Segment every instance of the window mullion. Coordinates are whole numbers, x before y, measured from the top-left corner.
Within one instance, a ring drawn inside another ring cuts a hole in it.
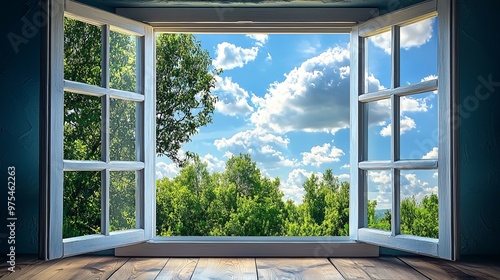
[[[145,118],[144,101],[136,104],[136,135],[135,139],[136,161],[145,162],[144,153],[144,149],[145,143],[144,134]],[[144,192],[145,182],[144,171],[136,171],[136,194],[135,198],[136,212],[136,228],[144,228]],[[137,76],[136,92],[145,94],[144,79],[144,67],[145,57],[144,53],[145,47],[145,37],[137,37],[136,60],[136,78]]]
[[[400,159],[400,100],[399,96],[391,95],[391,105],[392,110],[391,115],[392,130],[391,145],[391,162],[393,164]],[[400,234],[400,171],[393,166],[392,171],[392,204],[391,227],[391,231],[393,236]],[[391,30],[391,43],[392,41],[391,62],[392,68],[391,85],[393,89],[400,86],[400,30],[399,26],[393,26]]]
[[[110,163],[110,137],[109,133],[110,129],[110,96],[108,90],[105,95],[101,97],[102,107],[102,113],[101,118],[102,124],[101,131],[102,145],[101,149],[102,153],[101,157],[103,162]],[[108,236],[110,231],[109,227],[110,223],[109,206],[110,173],[109,168],[106,168],[101,174],[101,233]],[[103,87],[109,90],[110,86],[109,84],[110,78],[110,68],[109,70],[110,62],[110,25],[102,25],[102,34],[101,38],[103,47],[102,52],[102,85]]]

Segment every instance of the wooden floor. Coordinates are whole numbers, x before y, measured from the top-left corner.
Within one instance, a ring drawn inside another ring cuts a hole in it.
[[[17,260],[15,272],[9,272],[4,262],[0,267],[0,279],[58,279],[62,280],[73,279],[198,279],[206,280],[211,279],[310,279],[314,280],[331,279],[463,279],[500,279],[500,259],[471,258],[456,262],[451,262],[422,257],[389,257],[367,258],[227,258],[125,258],[109,256],[80,256],[60,260],[45,262],[35,260],[28,258]]]

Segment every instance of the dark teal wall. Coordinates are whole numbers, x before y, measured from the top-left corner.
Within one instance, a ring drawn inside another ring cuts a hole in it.
[[[15,194],[16,238],[16,253],[37,253],[38,249],[39,178],[39,111],[40,89],[40,28],[41,18],[32,19],[34,15],[40,15],[40,7],[36,0],[28,1],[8,1],[2,4],[0,11],[0,48],[1,52],[0,60],[0,171],[0,247],[3,256],[7,249],[7,240],[8,230],[6,226],[8,177],[7,172],[8,166],[15,166],[16,190]],[[12,45],[11,41],[17,42]]]
[[[461,249],[463,254],[500,254],[500,123],[500,51],[499,47],[500,35],[498,28],[500,24],[498,13],[499,1],[473,0],[460,0],[460,32],[459,36],[460,66],[459,78],[460,92],[460,102],[462,107],[460,131],[460,169],[461,241]]]

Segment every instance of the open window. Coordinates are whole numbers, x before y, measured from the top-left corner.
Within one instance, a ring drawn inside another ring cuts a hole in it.
[[[272,9],[273,17],[255,8],[134,8],[118,9],[119,16],[68,0],[51,0],[49,54],[49,163],[50,167],[47,212],[46,257],[51,259],[114,247],[116,255],[129,256],[371,256],[379,255],[377,245],[451,259],[455,257],[456,227],[454,221],[454,136],[456,132],[449,121],[453,115],[452,61],[450,3],[445,1],[430,1],[378,17],[376,9],[355,8],[351,9],[296,8]],[[155,237],[155,65],[154,32],[249,33],[323,33],[334,32],[351,33],[350,73],[351,85],[351,140],[350,238],[321,237],[317,238],[297,237],[239,238],[225,237],[208,239],[191,237],[167,238]],[[402,179],[419,173],[437,174],[438,238],[427,236],[413,236],[401,228],[401,199]],[[436,103],[435,125],[439,132],[436,148],[437,156],[426,159],[402,156],[402,99],[415,100],[434,96]],[[404,86],[402,65],[401,37],[405,28],[427,19],[435,23],[438,35],[435,60],[436,72]],[[369,176],[375,171],[388,176],[390,194],[388,228],[371,228],[368,219],[370,196]],[[390,39],[384,50],[389,53],[385,66],[390,82],[373,90],[368,85],[371,78],[368,72],[371,60],[370,41],[373,36],[384,36]],[[389,143],[384,159],[371,157],[371,146],[368,135],[370,115],[374,107],[385,116],[385,143]],[[75,67],[83,55],[77,47],[82,42],[93,44],[90,66]],[[87,225],[73,225],[71,218],[79,215],[89,217]],[[93,205],[94,213],[80,213],[77,206],[82,204]],[[72,38],[64,29],[70,27],[81,32]],[[74,234],[63,236],[63,228],[74,228]],[[84,132],[88,127],[95,127],[96,134],[89,135]],[[64,196],[75,198],[69,205]],[[82,117],[90,113],[98,118]],[[86,190],[84,196],[78,189]],[[67,152],[76,149],[78,153]]]
[[[51,1],[50,34],[50,154],[50,184],[48,242],[46,257],[50,259],[137,243],[150,239],[154,231],[154,211],[150,197],[154,183],[154,94],[152,67],[154,54],[153,32],[150,26],[108,13],[71,1]]]
[[[351,208],[350,234],[353,239],[386,247],[450,259],[455,258],[456,225],[454,221],[455,213],[453,205],[456,186],[455,173],[453,166],[455,157],[455,129],[452,124],[454,95],[452,59],[450,3],[443,1],[429,1],[373,19],[353,28],[351,42],[351,200],[358,205]],[[411,116],[411,111],[425,111],[425,120],[416,125]],[[412,81],[407,73],[417,73],[423,69],[427,72],[418,79]],[[386,80],[375,78],[374,71],[385,73],[380,75]],[[377,221],[367,219],[374,210]],[[416,210],[415,205],[419,205],[425,209],[422,213]],[[419,34],[424,36],[415,36],[415,30],[428,30]],[[425,48],[432,48],[424,55],[420,50]],[[424,223],[415,222],[419,215]],[[417,228],[426,230],[420,230],[418,236],[414,233]],[[415,128],[415,133],[407,133]]]

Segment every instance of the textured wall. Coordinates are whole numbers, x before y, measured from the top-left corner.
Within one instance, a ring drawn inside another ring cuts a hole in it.
[[[500,201],[500,110],[498,106],[500,102],[500,55],[497,43],[500,39],[498,9],[499,5],[498,1],[475,0],[460,0],[460,72],[459,77],[461,110],[460,141],[460,162],[461,234],[461,249],[463,254],[498,254],[500,250],[500,213],[499,209]]]
[[[8,1],[2,4],[0,11],[0,51],[0,141],[1,145],[0,152],[0,248],[3,257],[7,249],[7,229],[6,225],[7,205],[7,166],[14,166],[16,171],[15,214],[17,218],[16,225],[16,253],[37,253],[38,240],[39,170],[39,117],[40,83],[40,31],[37,26],[43,25],[42,18],[32,18],[39,15],[40,8],[36,0],[28,1]]]

